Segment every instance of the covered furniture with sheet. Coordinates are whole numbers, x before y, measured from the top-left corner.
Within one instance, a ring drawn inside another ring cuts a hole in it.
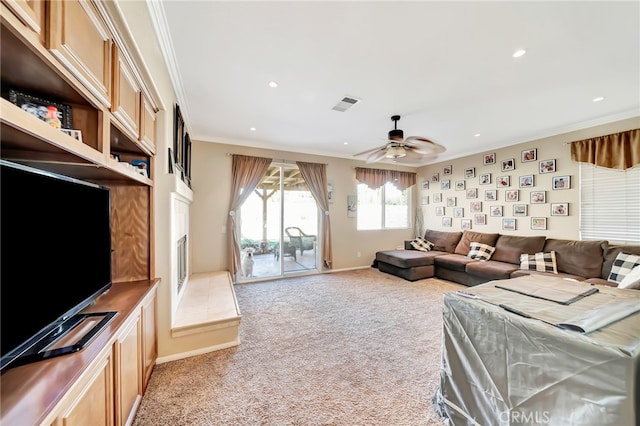
[[[528,276],[506,280],[498,280],[444,295],[442,365],[440,386],[433,402],[447,425],[503,425],[522,424],[579,425],[639,425],[640,389],[640,292],[575,282],[552,277]]]

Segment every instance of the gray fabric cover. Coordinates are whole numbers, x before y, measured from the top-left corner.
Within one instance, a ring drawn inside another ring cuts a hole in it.
[[[523,270],[517,269],[511,274],[510,278],[515,278],[523,276],[534,275],[554,277],[574,279],[578,281],[584,281],[586,277],[582,276],[560,272],[558,274],[554,274],[549,272],[543,272],[531,270]]]
[[[496,249],[491,259],[495,261],[506,262],[517,265],[520,265],[520,254],[533,254],[543,251],[546,238],[545,236],[522,236],[500,235],[496,242],[495,249]]]

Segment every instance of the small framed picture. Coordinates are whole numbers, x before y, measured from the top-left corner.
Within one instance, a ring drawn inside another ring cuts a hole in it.
[[[82,142],[82,134],[81,130],[64,129],[60,129],[62,132],[70,136],[76,140],[80,142]]]
[[[464,180],[460,180],[455,182],[455,190],[465,190],[466,186],[466,185]]]
[[[470,230],[472,226],[472,222],[471,219],[461,219],[461,229],[466,230]]]
[[[466,189],[466,198],[468,199],[472,199],[477,198],[477,188]]]
[[[425,179],[421,183],[421,189],[424,190],[428,190],[429,188],[429,181]]]
[[[464,209],[461,207],[455,207],[453,210],[453,216],[456,218],[460,218],[464,217]]]
[[[9,89],[9,101],[28,113],[47,123],[54,119],[56,123],[54,127],[65,129],[73,129],[72,114],[72,108],[68,105],[41,98],[16,90]]]
[[[487,153],[489,154],[484,154],[483,159],[483,165],[491,165],[496,163],[496,154],[494,153]]]
[[[555,158],[550,160],[544,160],[539,162],[539,173],[543,174],[546,173],[552,173],[556,172],[556,162]]]
[[[429,203],[429,197],[428,195],[426,196],[422,196],[421,199],[421,204],[424,205],[428,205]]]
[[[439,182],[439,173],[433,173],[431,176],[431,182]]]
[[[523,163],[527,162],[536,161],[537,159],[537,149],[533,148],[534,149],[529,149],[521,151],[521,162]]]
[[[522,188],[534,187],[534,175],[525,175],[519,177],[519,186]]]
[[[486,214],[475,214],[474,216],[475,224],[478,225],[486,225]]]
[[[570,180],[570,176],[554,176],[552,179],[552,188],[553,190],[557,190],[570,189],[571,187]]]
[[[513,215],[516,216],[527,216],[527,204],[515,204],[513,207]]]
[[[447,207],[455,207],[456,205],[456,197],[448,197],[446,203]]]
[[[503,206],[491,206],[490,211],[490,216],[495,217],[502,217],[503,215]]]
[[[534,230],[546,230],[547,228],[547,218],[541,217],[532,217],[531,220],[531,229]]]
[[[512,202],[520,201],[519,200],[519,190],[506,190],[505,193],[505,201]]]
[[[513,158],[510,159],[502,160],[501,165],[501,171],[505,172],[506,171],[510,171],[515,170],[515,159]]]
[[[442,225],[445,227],[451,227],[452,225],[452,218],[450,217],[443,217],[442,220]]]
[[[435,209],[435,215],[438,216],[444,216],[445,212],[445,210],[444,206],[437,206]]]
[[[481,212],[482,210],[482,202],[480,201],[475,201],[470,203],[470,211],[473,212]]]
[[[473,167],[469,168],[466,168],[464,171],[464,175],[466,179],[473,178],[475,177],[475,168]]]
[[[445,166],[443,170],[443,175],[452,175],[452,166],[450,165],[446,166]]]
[[[482,185],[491,184],[491,173],[487,173],[485,174],[481,174],[479,177],[479,184]]]
[[[531,191],[530,196],[530,200],[531,204],[542,204],[546,203],[546,191]]]
[[[433,194],[433,201],[434,203],[438,203],[442,202],[442,194],[440,193],[437,193]]]
[[[551,215],[554,216],[567,216],[569,215],[568,208],[569,203],[551,203]]]
[[[496,178],[496,187],[500,188],[509,187],[510,185],[510,176],[500,176]]]
[[[503,219],[502,220],[502,229],[505,230],[512,230],[512,231],[516,230],[516,219],[512,218],[505,218]]]
[[[497,190],[493,189],[495,190],[485,190],[485,198],[484,196],[485,201],[497,201]]]
[[[446,190],[450,189],[450,180],[444,180],[442,181],[441,182],[441,188],[442,190]]]

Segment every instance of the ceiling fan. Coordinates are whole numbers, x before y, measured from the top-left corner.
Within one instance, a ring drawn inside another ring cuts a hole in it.
[[[403,130],[397,128],[397,123],[401,117],[398,115],[394,115],[390,118],[394,123],[394,129],[388,132],[388,141],[385,145],[353,155],[356,157],[366,156],[366,163],[373,163],[385,159],[390,159],[399,162],[410,163],[419,161],[428,158],[435,157],[446,150],[445,147],[430,140],[423,137],[415,136],[410,136],[405,139]]]

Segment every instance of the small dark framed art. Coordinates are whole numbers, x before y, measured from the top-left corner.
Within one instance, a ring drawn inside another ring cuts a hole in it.
[[[71,106],[45,99],[12,89],[9,89],[9,101],[28,113],[46,122],[50,122],[54,127],[58,127],[64,129],[73,129],[72,114],[72,110]]]
[[[523,163],[537,160],[537,150],[538,149],[534,148],[533,149],[529,149],[521,151],[521,162]]]

